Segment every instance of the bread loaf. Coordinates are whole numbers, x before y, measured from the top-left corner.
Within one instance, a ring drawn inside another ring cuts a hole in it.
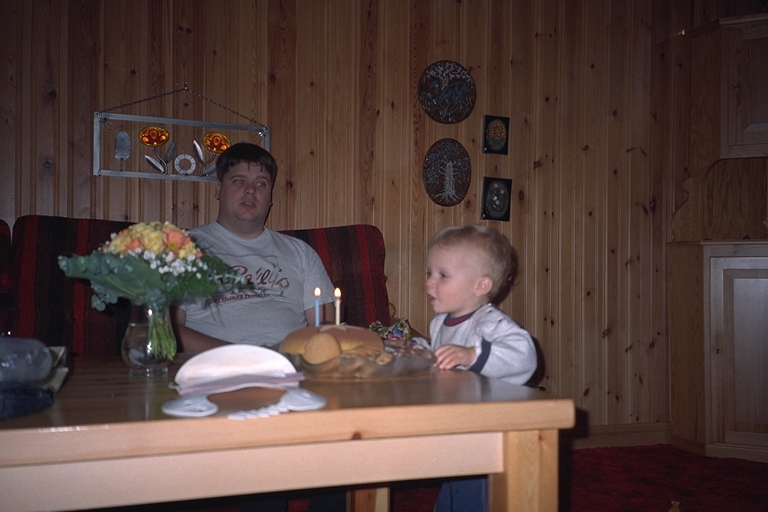
[[[330,333],[324,332],[314,333],[305,343],[303,355],[301,354],[305,361],[311,364],[321,364],[334,358],[339,356],[342,352],[341,346],[336,339]]]
[[[374,358],[385,351],[383,342],[379,336],[369,329],[360,327],[344,325],[325,325],[318,327],[307,327],[291,332],[282,342],[280,346],[280,353],[294,355],[301,355],[309,364],[320,364],[335,358],[344,353],[352,352],[364,356]]]

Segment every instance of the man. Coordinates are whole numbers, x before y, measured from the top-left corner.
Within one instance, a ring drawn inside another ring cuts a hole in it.
[[[315,323],[315,288],[320,288],[321,322],[333,317],[333,286],[317,253],[303,241],[270,230],[264,226],[272,204],[272,192],[277,172],[277,163],[269,152],[254,144],[238,143],[225,150],[218,158],[216,164],[217,179],[215,197],[219,202],[219,211],[216,221],[189,231],[201,249],[211,252],[248,277],[253,286],[251,290],[219,294],[210,299],[194,303],[183,303],[173,310],[176,335],[182,352],[199,352],[230,343],[247,343],[270,347],[276,347],[289,332]],[[328,512],[345,510],[345,491],[329,489],[311,497],[309,511]],[[255,496],[239,504],[242,512],[284,511],[287,507],[286,498],[278,495],[274,497]]]
[[[216,221],[189,231],[200,247],[218,256],[232,267],[247,276],[254,289],[244,291],[224,293],[196,303],[182,303],[174,311],[177,338],[182,352],[199,352],[228,343],[243,343],[274,347],[291,331],[315,323],[315,288],[320,288],[321,320],[332,317],[333,286],[318,255],[303,241],[270,230],[264,226],[272,204],[272,192],[277,172],[277,163],[269,152],[255,144],[239,143],[233,145],[220,155],[216,163],[217,182],[215,196],[219,203],[219,212]]]

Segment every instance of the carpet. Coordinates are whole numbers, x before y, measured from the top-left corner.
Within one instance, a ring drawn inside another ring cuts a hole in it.
[[[729,458],[718,458],[701,456],[667,445],[580,449],[566,453],[561,457],[560,495],[560,512],[614,511],[629,512],[669,511],[673,501],[678,501],[679,512],[763,512],[768,511],[768,464]]]

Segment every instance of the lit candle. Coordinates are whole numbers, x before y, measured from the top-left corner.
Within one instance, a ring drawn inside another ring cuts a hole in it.
[[[314,291],[315,299],[315,327],[320,327],[320,307],[319,298],[321,294],[321,291],[319,287],[316,287]]]
[[[340,326],[340,310],[341,296],[341,292],[339,288],[335,288],[334,292],[335,314],[335,324]]]

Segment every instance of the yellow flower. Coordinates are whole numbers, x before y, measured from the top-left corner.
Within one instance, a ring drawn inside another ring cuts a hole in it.
[[[164,239],[162,231],[156,230],[150,230],[141,234],[141,238],[145,251],[149,251],[155,255],[159,255],[163,253],[164,246],[163,239]]]
[[[185,259],[191,256],[199,259],[202,255],[186,231],[171,224],[155,221],[148,223],[137,223],[114,235],[111,241],[102,248],[102,252],[109,252],[121,255],[150,253],[159,258],[164,258],[171,252],[175,258]]]

